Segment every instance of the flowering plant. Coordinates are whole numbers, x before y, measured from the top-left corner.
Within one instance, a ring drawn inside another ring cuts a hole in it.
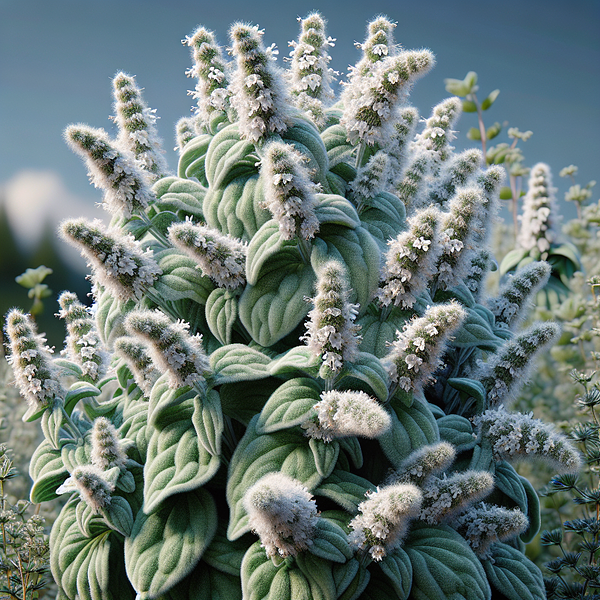
[[[562,472],[577,471],[580,456],[566,440],[529,416],[510,413],[507,406],[540,348],[554,339],[558,328],[548,324],[515,334],[508,325],[505,302],[485,298],[482,290],[490,256],[485,245],[502,178],[499,167],[482,168],[478,150],[455,154],[450,144],[461,102],[445,99],[418,132],[418,112],[406,104],[411,85],[434,65],[430,50],[403,51],[393,41],[394,24],[382,16],[370,23],[360,62],[351,71],[340,102],[332,105],[328,49],[334,44],[316,12],[303,20],[287,74],[279,69],[258,28],[238,23],[231,28],[233,63],[226,62],[213,34],[202,27],[184,41],[192,50],[197,110],[176,125],[180,155],[177,175],[165,174],[150,116],[133,78],[120,73],[115,80],[116,113],[121,132],[115,142],[101,131],[77,124],[67,128],[66,139],[85,159],[113,217],[109,228],[77,218],[63,223],[60,234],[87,256],[92,272],[94,304],[89,314],[68,291],[59,300],[69,333],[64,357],[52,358],[28,316],[13,309],[6,324],[13,368],[29,406],[26,419],[40,418],[46,439],[31,459],[32,501],[70,494],[50,536],[52,571],[63,598],[110,599],[229,598],[260,599],[491,598],[494,589],[513,599],[544,597],[541,573],[523,554],[523,546],[539,529],[539,503],[533,488],[510,464],[514,456],[551,457]],[[511,305],[510,320],[518,323],[526,300]]]

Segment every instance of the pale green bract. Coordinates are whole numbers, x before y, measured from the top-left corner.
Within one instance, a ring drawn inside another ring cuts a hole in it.
[[[407,98],[411,85],[434,65],[431,51],[404,51],[392,41],[393,23],[382,16],[373,21],[341,102],[329,104],[328,38],[322,18],[314,12],[301,23],[301,39],[294,47],[292,89],[257,28],[237,23],[232,29],[233,63],[227,64],[213,34],[202,28],[184,42],[193,49],[196,114],[178,125],[180,160],[177,175],[156,176],[146,204],[133,202],[113,217],[110,242],[83,222],[93,262],[93,313],[64,358],[52,359],[28,317],[13,311],[6,329],[13,369],[30,402],[29,420],[40,418],[46,439],[31,458],[32,502],[70,495],[51,533],[51,565],[62,599],[226,600],[490,599],[497,589],[510,597],[541,598],[544,594],[541,573],[523,554],[523,540],[531,540],[539,525],[539,504],[531,486],[509,465],[513,452],[498,450],[503,428],[480,425],[491,410],[510,425],[510,412],[498,406],[489,373],[515,343],[513,333],[466,283],[473,263],[499,191],[498,170],[463,169],[461,178],[452,178],[458,160],[448,143],[460,103],[444,100],[422,128]],[[90,140],[85,159],[110,181],[109,143]],[[78,351],[92,357],[97,349],[113,360],[97,379],[85,375]],[[516,521],[513,529],[474,530],[496,514]],[[120,139],[144,139],[144,129],[122,117]],[[126,260],[112,249],[132,247],[144,260]],[[128,294],[121,288],[135,275],[144,281]],[[528,370],[529,353],[520,357],[519,369]],[[118,108],[124,116],[129,99],[124,95]],[[469,236],[474,222],[479,228],[476,243]],[[135,106],[145,106],[136,86]],[[135,161],[120,144],[124,159]],[[149,166],[137,157],[136,169]]]

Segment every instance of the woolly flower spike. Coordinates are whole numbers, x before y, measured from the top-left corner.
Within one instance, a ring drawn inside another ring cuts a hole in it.
[[[476,149],[468,149],[450,158],[439,175],[434,181],[433,186],[429,194],[429,201],[434,202],[442,206],[446,204],[449,199],[453,197],[458,187],[465,186],[470,178],[480,167],[482,160],[482,154],[480,150]],[[493,167],[503,173],[503,168]]]
[[[430,151],[432,161],[438,169],[441,162],[445,161],[453,148],[448,143],[455,137],[452,129],[460,115],[462,111],[462,103],[459,97],[450,97],[434,107],[432,116],[426,121],[424,130],[415,139],[414,146]]]
[[[71,475],[55,492],[59,494],[74,492],[78,492],[83,500],[89,505],[93,512],[97,514],[111,503],[111,497],[116,487],[104,478],[102,470],[95,466],[91,465],[75,467]]]
[[[85,159],[91,180],[95,187],[103,189],[105,193],[102,206],[114,214],[121,214],[128,218],[134,211],[143,211],[155,200],[155,196],[150,187],[149,175],[136,166],[132,157],[121,152],[112,145],[105,131],[89,127],[85,125],[70,125],[65,131],[65,138],[72,150],[79,154]]]
[[[64,398],[66,392],[59,382],[57,369],[52,365],[51,351],[45,344],[45,339],[37,333],[35,324],[31,317],[17,309],[12,309],[7,315],[6,320],[5,331],[9,341],[10,353],[8,360],[13,369],[17,385],[21,394],[26,400],[31,410],[41,409],[52,406],[56,399]]]
[[[406,159],[406,155],[409,142],[413,135],[418,121],[418,112],[416,108],[409,106],[397,110],[397,113],[391,134],[385,145],[385,150],[389,156],[391,171],[391,179],[390,184],[394,189],[398,183]]]
[[[220,287],[224,287],[232,290],[237,288],[245,283],[246,244],[227,234],[222,234],[217,230],[206,226],[198,225],[188,220],[184,222],[175,224],[168,228],[168,236],[173,245],[189,256],[198,263],[197,268],[201,269],[204,274],[209,277]]]
[[[377,291],[377,295],[382,305],[387,306],[393,304],[404,309],[410,309],[416,301],[418,295],[426,289],[430,278],[434,272],[434,267],[441,251],[441,246],[438,242],[438,224],[442,215],[438,209],[433,207],[420,211],[408,220],[409,230],[401,234],[395,239],[388,242],[389,249],[386,254],[386,260],[381,272],[381,286]]]
[[[532,414],[509,413],[503,405],[495,409],[491,409],[473,418],[473,422],[477,429],[477,434],[491,443],[494,456],[497,461],[526,458],[539,458],[548,462],[561,473],[578,471],[581,465],[581,458],[579,453],[564,435],[556,432],[551,425],[545,423],[538,419],[534,419]]]
[[[267,145],[262,163],[261,170],[265,183],[265,199],[264,204],[268,208],[279,225],[279,230],[284,240],[291,240],[296,237],[307,240],[312,239],[319,229],[319,223],[314,211],[317,187],[310,179],[308,170],[303,164],[306,160],[304,156],[290,145],[283,142],[272,142]]]
[[[197,101],[197,107],[194,112],[200,119],[202,123],[208,123],[211,113],[217,110],[226,110],[231,92],[227,89],[228,83],[227,73],[228,67],[223,57],[221,47],[217,44],[214,33],[201,26],[190,36],[188,36],[181,42],[191,48],[191,57],[195,65],[186,72],[187,77],[196,77],[197,83],[193,92],[189,92]]]
[[[486,249],[483,249],[471,255],[469,268],[466,276],[464,282],[467,287],[471,292],[476,300],[479,300],[482,292],[483,284],[486,275],[489,269],[489,265],[492,259],[492,255],[490,251]]]
[[[367,549],[374,560],[379,561],[388,553],[399,547],[407,531],[410,519],[417,517],[420,510],[422,499],[421,491],[413,484],[396,484],[377,489],[377,491],[369,494],[367,500],[358,505],[358,511],[362,513],[353,518],[349,525],[352,531],[349,536],[349,543],[360,549]]]
[[[284,557],[297,555],[301,551],[305,550],[313,543],[312,538],[318,517],[316,503],[305,487],[298,481],[282,473],[269,473],[248,489],[243,499],[243,505],[249,516],[250,525],[253,531],[259,535],[262,545],[270,557],[280,556]]]
[[[290,53],[291,59],[291,94],[296,97],[296,106],[308,112],[315,123],[321,125],[325,124],[324,107],[324,102],[331,100],[334,96],[331,86],[335,72],[329,67],[330,57],[327,49],[334,46],[335,39],[326,36],[325,29],[326,24],[320,13],[316,12],[301,20],[301,32],[298,42],[288,42],[293,49]]]
[[[355,203],[360,213],[364,201],[373,198],[381,192],[388,188],[391,177],[391,166],[389,157],[387,153],[383,151],[379,151],[371,157],[366,165],[359,168],[356,177],[349,186],[355,198]]]
[[[344,112],[340,123],[346,127],[348,139],[352,144],[363,141],[371,145],[377,142],[386,143],[392,133],[391,129],[393,122],[391,118],[397,105],[404,100],[411,84],[418,78],[426,74],[434,63],[434,56],[428,49],[418,51],[405,51],[396,56],[384,58],[373,67],[372,76],[355,78],[348,84],[344,97]]]
[[[391,380],[404,390],[408,392],[419,389],[426,385],[433,373],[440,364],[440,358],[444,351],[446,342],[450,336],[459,326],[467,313],[458,302],[452,302],[445,304],[440,304],[429,307],[423,317],[414,319],[406,324],[402,332],[397,331],[397,338],[391,345],[391,350],[383,361]]]
[[[168,169],[161,146],[161,142],[155,127],[156,118],[155,111],[147,107],[142,97],[141,90],[137,85],[134,77],[119,71],[113,81],[115,103],[114,107],[116,114],[115,120],[119,128],[118,144],[121,148],[132,153],[140,167],[151,174],[150,177],[153,181],[162,177],[168,173]]]
[[[512,276],[502,288],[498,296],[487,301],[488,308],[495,314],[496,323],[512,328],[523,318],[529,303],[536,295],[539,290],[545,286],[551,274],[551,266],[543,261],[528,264]]]
[[[395,183],[395,192],[406,207],[407,213],[411,213],[429,203],[423,199],[430,169],[430,158],[427,151],[421,149],[415,152],[405,170]]]
[[[426,446],[412,452],[402,463],[399,468],[390,478],[391,482],[396,483],[410,483],[421,486],[424,482],[432,476],[449,468],[454,461],[456,454],[454,446],[447,442],[440,442],[438,443]]]
[[[361,75],[367,75],[374,64],[384,59],[389,56],[393,56],[397,54],[397,50],[393,34],[396,24],[391,21],[385,16],[381,15],[369,23],[367,29],[368,35],[364,43],[356,45],[363,51],[363,56],[352,72]]]
[[[321,399],[314,407],[317,414],[315,418],[306,422],[302,426],[306,431],[307,436],[329,442],[337,438],[351,436],[359,436],[369,438],[377,438],[388,430],[391,425],[391,419],[389,415],[376,400],[361,391],[333,391],[321,393]]]
[[[151,357],[145,345],[139,343],[136,339],[126,336],[121,336],[115,342],[114,347],[116,355],[124,360],[131,371],[137,385],[141,389],[145,396],[149,397],[153,385],[160,376],[160,372],[155,368]]]
[[[441,236],[442,252],[436,265],[438,286],[444,290],[449,288],[465,277],[469,266],[469,251],[473,235],[473,224],[481,210],[484,200],[483,194],[479,188],[475,187],[459,188],[449,204],[449,210],[441,224]]]
[[[91,454],[91,461],[94,466],[104,471],[108,470],[115,467],[124,468],[127,458],[121,447],[117,432],[113,424],[106,417],[97,417],[93,424],[91,436],[92,449]]]
[[[493,355],[487,363],[483,366],[480,379],[487,392],[487,399],[489,407],[494,407],[507,402],[518,393],[526,379],[535,355],[555,341],[561,332],[558,325],[551,322],[535,324],[515,338],[505,343],[499,354]]]
[[[58,317],[65,319],[67,330],[66,347],[64,352],[68,358],[79,365],[83,372],[83,379],[92,383],[98,381],[105,373],[108,360],[95,326],[94,320],[88,308],[82,304],[73,292],[63,292],[58,299],[60,309]]]
[[[88,261],[94,277],[100,285],[111,290],[114,295],[125,300],[141,297],[145,290],[152,286],[154,282],[162,272],[153,258],[151,249],[142,252],[140,244],[130,235],[123,236],[119,233],[106,231],[99,220],[90,222],[83,218],[64,221],[58,231],[68,243],[80,249],[81,253]]]
[[[419,518],[430,524],[438,523],[463,510],[468,506],[488,495],[494,488],[494,478],[489,472],[470,470],[456,473],[448,477],[439,478],[435,477],[428,479],[422,489],[423,497]]]
[[[467,511],[456,518],[453,524],[454,528],[465,538],[471,547],[480,558],[484,559],[490,557],[490,548],[493,543],[507,541],[526,531],[529,526],[529,519],[519,508],[509,509],[481,502],[475,506],[470,507]]]
[[[173,150],[182,150],[187,143],[194,138],[197,134],[195,126],[194,119],[189,117],[182,117],[177,122],[175,128],[176,141],[177,145]]]
[[[258,142],[267,138],[270,134],[285,132],[290,122],[288,107],[289,103],[282,75],[274,63],[273,52],[264,48],[262,41],[262,32],[255,27],[239,23],[232,26],[230,33],[234,55],[237,61],[237,68],[231,81],[231,103],[236,110],[239,118],[239,129],[242,136],[253,142]]]
[[[523,213],[521,217],[521,229],[517,241],[525,249],[537,248],[542,254],[550,249],[550,245],[556,240],[556,233],[553,228],[553,220],[552,216],[556,211],[554,194],[555,190],[552,186],[552,179],[549,165],[538,163],[531,169],[527,193],[524,198],[523,205]]]
[[[347,275],[343,266],[338,261],[329,261],[321,269],[318,275],[317,293],[313,301],[314,307],[309,313],[309,318],[306,323],[307,333],[302,337],[315,356],[320,356],[323,361],[320,374],[324,379],[329,379],[341,371],[344,361],[354,361],[358,355],[359,331],[360,327],[354,324],[358,311],[358,305],[348,303],[349,291],[346,283]]]
[[[191,385],[204,380],[202,374],[209,370],[209,362],[201,344],[202,337],[198,334],[191,336],[188,332],[189,324],[181,321],[174,323],[159,310],[137,310],[130,313],[125,320],[124,325],[128,334],[142,339],[147,345],[149,353],[154,363],[161,371],[169,373],[169,387],[174,388]]]

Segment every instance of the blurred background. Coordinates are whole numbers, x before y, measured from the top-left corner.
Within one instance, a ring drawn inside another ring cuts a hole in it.
[[[444,89],[444,78],[463,78],[469,70],[479,73],[479,100],[498,87],[500,95],[485,117],[488,126],[497,121],[505,126],[495,142],[511,142],[505,134],[509,126],[533,131],[533,136],[522,146],[527,167],[543,160],[551,166],[559,200],[571,183],[557,176],[562,166],[578,165],[580,183],[598,177],[600,134],[600,2],[596,0],[504,0],[500,2],[460,0],[379,1],[337,0],[325,2],[213,2],[181,0],[0,0],[0,315],[13,306],[30,307],[27,291],[13,280],[28,267],[48,266],[55,272],[44,281],[53,289],[39,322],[51,345],[62,346],[62,323],[53,318],[58,293],[64,289],[75,290],[83,301],[90,287],[85,280],[86,264],[55,236],[57,222],[69,216],[107,217],[97,206],[102,193],[89,185],[84,166],[62,141],[62,132],[68,123],[81,122],[115,132],[108,116],[112,113],[111,78],[120,69],[136,76],[148,103],[160,117],[158,125],[171,169],[177,169],[173,126],[181,116],[189,115],[192,100],[186,93],[195,84],[184,75],[190,64],[189,49],[179,42],[201,23],[214,31],[222,45],[227,46],[229,25],[237,19],[264,27],[266,44],[275,43],[280,51],[279,60],[288,55],[288,41],[298,37],[298,18],[318,9],[328,21],[328,34],[337,39],[332,64],[343,80],[348,67],[360,57],[354,41],[363,41],[367,22],[380,13],[397,22],[396,39],[406,49],[429,47],[437,56],[437,67],[416,85],[411,97],[425,118],[430,108],[449,95]],[[459,149],[477,144],[466,139],[465,133],[477,123],[475,114],[462,115],[455,144]],[[574,205],[562,207],[566,220],[573,215]]]

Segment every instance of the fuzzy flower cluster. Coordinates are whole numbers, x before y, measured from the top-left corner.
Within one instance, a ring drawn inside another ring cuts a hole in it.
[[[495,409],[490,409],[472,419],[477,429],[478,435],[490,442],[496,461],[526,458],[539,458],[548,462],[556,469],[562,472],[575,472],[580,469],[581,461],[580,454],[565,436],[555,431],[552,426],[534,418],[532,414],[512,413],[507,411],[503,405]]]
[[[538,163],[531,169],[528,184],[528,190],[523,201],[523,213],[521,217],[521,227],[517,241],[523,248],[528,250],[536,248],[543,254],[550,249],[551,244],[556,241],[556,234],[553,223],[553,216],[556,212],[555,199],[554,194],[555,190],[552,186],[552,178],[549,166],[543,163]]]
[[[501,289],[497,297],[489,299],[487,303],[489,309],[494,313],[496,323],[509,327],[514,327],[523,317],[529,302],[535,299],[536,293],[546,285],[551,273],[551,266],[543,261],[528,264],[511,277]]]
[[[100,468],[92,465],[76,466],[71,475],[55,492],[60,495],[65,493],[78,492],[83,500],[88,504],[95,514],[99,513],[110,505],[112,496],[115,489],[115,485],[105,479],[103,472]]]
[[[487,249],[482,249],[473,253],[470,258],[470,266],[467,275],[464,280],[464,283],[471,292],[476,300],[479,300],[483,290],[485,277],[489,270],[489,265],[492,258],[491,252]]]
[[[21,394],[26,400],[31,410],[39,409],[52,406],[56,400],[64,398],[66,392],[60,383],[57,370],[52,362],[51,351],[45,344],[45,338],[38,334],[35,324],[30,316],[17,309],[13,309],[7,313],[5,331],[9,343],[10,355],[7,360],[12,367],[17,385]]]
[[[306,488],[298,481],[280,472],[266,474],[247,491],[243,499],[243,505],[248,514],[250,525],[253,531],[258,534],[268,556],[273,557],[279,556],[283,557],[294,556],[313,544],[312,538],[318,517],[316,502]]]
[[[118,145],[135,156],[136,164],[149,174],[152,181],[165,176],[169,171],[163,154],[162,147],[155,125],[156,120],[155,109],[150,109],[143,100],[141,90],[137,85],[134,77],[119,71],[113,80],[114,96],[115,102],[114,107],[116,114],[114,119],[119,128]]]
[[[398,110],[391,134],[384,146],[386,152],[388,156],[390,167],[390,186],[388,191],[394,191],[400,180],[405,164],[407,158],[409,143],[414,134],[418,121],[419,116],[417,109],[411,106],[407,106]]]
[[[221,233],[217,230],[204,225],[194,224],[190,219],[170,226],[168,232],[168,237],[175,247],[179,249],[198,263],[197,267],[207,276],[213,280],[217,286],[233,290],[246,283],[245,270],[247,245],[239,240],[229,235]]]
[[[466,186],[470,177],[480,168],[482,160],[482,154],[480,150],[476,149],[468,149],[449,158],[440,171],[438,176],[430,182],[429,201],[444,207],[447,203],[454,195],[457,188]],[[501,167],[493,166],[491,170],[503,172]]]
[[[162,271],[157,264],[150,249],[143,252],[140,245],[131,235],[123,235],[114,231],[107,231],[99,220],[90,222],[83,218],[64,221],[60,227],[60,232],[64,240],[76,247],[87,260],[94,278],[98,284],[112,291],[114,295],[121,299],[140,298],[146,289],[152,286]]]
[[[417,149],[411,156],[410,161],[402,173],[395,181],[395,193],[405,205],[408,214],[412,214],[417,210],[426,207],[429,203],[426,198],[425,193],[431,168],[429,153],[423,149]]]
[[[327,102],[333,99],[334,95],[331,86],[335,73],[329,66],[331,59],[328,52],[328,47],[333,47],[335,40],[330,37],[326,36],[325,27],[326,23],[318,12],[313,12],[304,19],[300,19],[301,31],[298,42],[292,41],[288,45],[294,49],[290,52],[291,62],[291,92],[297,106],[308,113],[314,122],[320,126],[326,123],[324,111]]]
[[[173,149],[181,151],[189,141],[196,137],[197,133],[193,117],[182,117],[177,122],[175,128],[175,134],[177,146]]]
[[[347,278],[344,267],[336,261],[328,261],[320,270],[317,286],[317,293],[313,301],[314,308],[309,312],[309,318],[306,324],[307,332],[302,338],[314,354],[322,358],[321,376],[327,380],[341,371],[344,361],[354,361],[358,355],[359,327],[354,322],[358,313],[358,305],[349,303],[349,292],[346,282]]]
[[[137,211],[143,211],[155,200],[155,196],[150,187],[149,175],[135,164],[135,160],[130,154],[122,152],[113,146],[104,130],[79,124],[69,126],[65,131],[65,138],[68,144],[73,150],[84,158],[89,171],[90,178],[95,187],[100,188],[104,190],[103,206],[113,214],[122,215],[127,218]]]
[[[482,502],[470,508],[455,519],[453,525],[456,529],[467,541],[471,547],[480,558],[484,559],[489,557],[492,544],[509,540],[526,531],[529,526],[528,517],[518,508],[510,509]]]
[[[377,297],[383,306],[395,305],[405,309],[411,309],[419,296],[427,287],[431,277],[435,272],[435,266],[442,250],[438,240],[438,225],[442,216],[439,210],[433,206],[418,212],[408,220],[409,230],[400,234],[396,239],[388,242],[389,247],[381,274],[381,284],[377,291]]]
[[[532,365],[533,359],[543,348],[548,346],[557,339],[560,330],[557,324],[550,322],[535,324],[504,345],[498,354],[494,354],[482,368],[480,380],[487,392],[487,398],[489,407],[495,407],[512,399],[524,384]]]
[[[476,218],[474,225],[474,235],[473,242],[478,246],[487,245],[490,231],[492,230],[492,224],[497,215],[499,207],[499,191],[505,177],[505,171],[503,167],[499,165],[492,165],[486,169],[478,172],[475,176],[476,185],[483,191],[483,200],[482,207]]]
[[[419,390],[426,385],[435,371],[440,365],[440,359],[444,351],[448,339],[466,316],[466,312],[459,303],[454,301],[446,304],[440,304],[429,307],[423,317],[415,318],[406,324],[402,332],[397,331],[397,338],[391,345],[390,351],[383,361],[391,381],[407,392]]]
[[[382,406],[374,399],[364,392],[360,391],[341,391],[333,390],[321,393],[321,399],[314,407],[317,415],[302,425],[308,437],[319,439],[329,442],[338,438],[350,436],[357,436],[369,438],[377,438],[388,430],[391,425],[391,418]]]
[[[203,125],[208,122],[212,112],[220,110],[225,110],[228,106],[228,99],[231,93],[228,87],[229,82],[227,77],[228,67],[223,57],[222,49],[217,43],[213,32],[200,25],[191,36],[187,36],[181,42],[191,48],[191,55],[194,66],[186,71],[186,75],[197,79],[195,90],[188,92],[197,102],[197,106],[194,110],[195,114]]]
[[[367,27],[367,36],[364,43],[354,43],[362,52],[362,56],[359,62],[354,67],[350,65],[350,72],[349,79],[352,83],[356,77],[365,76],[369,74],[373,66],[387,57],[396,55],[398,51],[393,34],[396,24],[388,19],[386,16],[381,15],[370,22]]]
[[[204,380],[202,374],[209,370],[209,362],[202,346],[202,338],[200,334],[192,336],[188,332],[189,324],[182,321],[173,322],[163,313],[159,310],[137,310],[129,313],[123,324],[128,334],[141,340],[146,344],[149,355],[158,369],[169,374],[169,384],[171,388],[175,388],[191,385]]]
[[[319,223],[314,210],[316,202],[315,194],[318,188],[310,179],[308,170],[304,164],[306,158],[290,145],[283,142],[272,142],[267,145],[261,165],[261,173],[265,181],[265,196],[264,205],[268,208],[279,225],[279,230],[284,240],[291,240],[297,238],[307,240],[313,238],[319,229]]]
[[[65,291],[57,298],[61,310],[56,315],[65,320],[67,329],[64,354],[72,361],[79,365],[82,370],[82,379],[94,383],[104,375],[108,361],[108,357],[104,349],[95,326],[94,319],[88,308],[80,302],[74,293]]]
[[[416,138],[414,142],[415,146],[426,150],[431,153],[432,162],[438,166],[447,159],[450,152],[453,148],[448,143],[455,137],[452,127],[454,126],[462,111],[462,104],[460,98],[456,97],[450,97],[434,107],[432,116],[426,120],[424,129]]]
[[[95,419],[92,427],[91,438],[92,449],[91,454],[91,464],[104,472],[115,467],[122,469],[126,466],[127,457],[121,446],[117,432],[114,425],[105,417],[99,417]]]
[[[454,446],[447,442],[440,442],[435,444],[424,446],[414,451],[405,459],[397,470],[388,478],[388,483],[410,483],[421,486],[427,480],[432,476],[442,472],[449,468],[454,461],[456,456],[456,452]]]
[[[141,389],[145,396],[149,397],[153,386],[156,381],[160,376],[160,372],[155,368],[151,357],[145,345],[137,341],[134,337],[122,336],[115,341],[114,348],[115,354],[125,362],[130,370],[137,385]]]
[[[467,506],[480,500],[491,492],[494,487],[494,478],[489,472],[483,471],[467,470],[469,471],[458,472],[446,478],[445,473],[442,478],[432,477],[427,480],[422,487],[423,500],[418,518],[430,524],[439,523],[464,510]]]
[[[407,531],[410,520],[418,516],[423,498],[419,488],[411,484],[394,484],[377,489],[377,492],[367,493],[367,500],[358,505],[359,514],[353,518],[349,525],[351,532],[349,536],[349,543],[359,549],[367,550],[375,561],[380,561],[388,553],[399,547]]]
[[[418,78],[426,74],[434,63],[434,56],[429,50],[403,51],[396,56],[388,56],[374,65],[368,76],[360,75],[351,79],[344,92],[344,111],[340,123],[346,127],[348,139],[351,143],[365,142],[370,145],[387,142],[392,133],[394,118],[397,108],[405,99],[411,84]]]
[[[230,88],[231,93],[230,102],[237,112],[240,134],[252,142],[260,142],[272,134],[286,131],[290,123],[289,102],[283,75],[275,64],[272,49],[265,49],[262,40],[263,32],[256,27],[238,23],[231,28],[230,35],[232,42],[232,50],[237,62],[237,68],[232,77]]]
[[[369,199],[373,198],[383,191],[386,191],[389,186],[392,177],[391,168],[392,164],[388,153],[384,151],[379,151],[370,158],[366,165],[359,168],[355,179],[351,182],[350,186],[359,214],[364,204],[368,204]]]
[[[436,265],[438,286],[442,289],[448,289],[465,276],[469,265],[469,251],[473,236],[473,224],[483,205],[483,195],[479,187],[459,188],[449,203],[449,210],[441,224],[441,239],[442,251]]]

